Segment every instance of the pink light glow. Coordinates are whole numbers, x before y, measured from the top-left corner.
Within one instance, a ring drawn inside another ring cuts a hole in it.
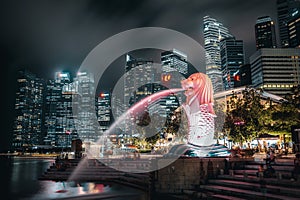
[[[186,90],[181,88],[175,88],[177,89],[173,89],[163,90],[159,92],[157,92],[151,95],[144,98],[133,105],[128,111],[131,115],[137,113],[139,113],[143,111],[152,103],[153,103],[159,99],[160,99],[163,97],[165,97],[171,94],[174,94],[181,91]]]

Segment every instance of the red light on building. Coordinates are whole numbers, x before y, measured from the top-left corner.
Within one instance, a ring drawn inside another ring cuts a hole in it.
[[[171,77],[171,75],[169,74],[165,75],[162,76],[162,81],[165,82],[166,82],[170,81]]]
[[[108,95],[104,93],[100,93],[99,96],[101,98],[103,98]]]
[[[239,75],[235,75],[234,78],[235,81],[240,81],[240,76]]]

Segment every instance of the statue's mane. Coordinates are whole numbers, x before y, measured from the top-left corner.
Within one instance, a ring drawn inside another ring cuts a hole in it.
[[[213,94],[213,89],[212,84],[210,78],[205,74],[201,73],[197,73],[193,75],[192,76],[198,80],[195,81],[200,81],[199,87],[198,88],[194,88],[195,94],[196,95],[192,98],[195,99],[197,99],[200,105],[205,104],[207,104],[209,107],[209,112],[213,114],[214,114],[213,105],[214,101]]]

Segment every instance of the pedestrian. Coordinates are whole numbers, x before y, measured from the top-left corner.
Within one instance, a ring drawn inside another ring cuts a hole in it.
[[[275,155],[273,151],[274,150],[270,150],[269,155],[269,164],[275,164]]]
[[[260,164],[258,168],[257,174],[256,172],[257,177],[262,178],[263,178],[264,174],[264,165],[262,164]]]

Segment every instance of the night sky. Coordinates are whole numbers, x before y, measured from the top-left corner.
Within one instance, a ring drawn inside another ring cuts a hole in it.
[[[62,70],[69,70],[74,74],[90,51],[101,42],[110,36],[129,29],[141,27],[162,27],[172,29],[186,34],[203,45],[202,24],[203,16],[208,15],[223,23],[236,38],[244,41],[246,58],[255,52],[254,27],[257,17],[268,15],[277,23],[276,9],[276,0],[250,0],[246,1],[236,0],[146,0],[105,0],[21,0],[2,0],[0,4],[0,16],[1,29],[0,33],[1,67],[2,71],[1,79],[2,95],[1,106],[2,114],[0,142],[0,152],[8,149],[11,137],[14,114],[16,72],[17,68],[27,68],[41,78],[50,79],[54,78],[54,72]],[[101,87],[108,88],[119,78],[118,74],[103,79],[111,80],[100,83]],[[109,74],[119,68],[124,69],[122,62],[116,62],[107,70]]]

